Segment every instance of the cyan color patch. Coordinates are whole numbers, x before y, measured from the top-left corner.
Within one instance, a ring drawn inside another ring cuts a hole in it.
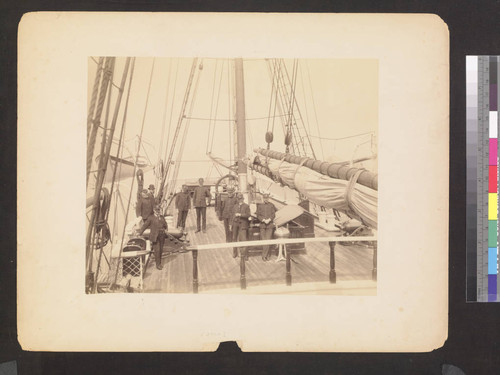
[[[494,248],[489,248],[488,251],[488,274],[491,275],[496,275],[497,273],[497,249],[496,247]]]

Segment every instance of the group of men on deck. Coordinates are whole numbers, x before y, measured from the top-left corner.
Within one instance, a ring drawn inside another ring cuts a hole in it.
[[[223,221],[225,232],[226,242],[237,242],[246,241],[248,237],[249,223],[251,218],[251,214],[249,205],[245,203],[243,194],[237,193],[233,187],[227,189],[227,198],[221,202],[221,206],[219,212],[219,219]],[[204,181],[201,177],[198,182],[200,184],[194,189],[192,201],[192,204],[196,210],[196,223],[197,227],[195,233],[201,232],[206,233],[206,209],[210,204],[211,196],[209,187],[203,185]],[[265,193],[263,196],[264,203],[257,204],[256,215],[260,223],[260,232],[262,240],[271,239],[273,233],[276,208],[269,200],[269,194]],[[177,227],[184,231],[185,229],[187,214],[191,207],[191,198],[187,186],[183,184],[182,191],[178,193],[175,201],[178,212]],[[262,259],[265,261],[269,260],[269,245],[263,245]],[[246,247],[240,247],[240,256],[248,258]],[[233,257],[238,257],[238,248],[233,248]]]
[[[221,213],[221,219],[224,223],[226,242],[239,242],[248,240],[249,221],[251,220],[251,214],[249,205],[245,203],[243,194],[235,192],[234,188],[228,188],[228,197],[222,202]],[[256,216],[260,223],[260,235],[261,240],[271,239],[274,228],[274,221],[276,209],[274,205],[269,201],[269,194],[265,193],[263,196],[264,203],[257,204]],[[269,245],[263,245],[262,260],[269,261]],[[240,247],[240,256],[248,260],[247,247]],[[233,248],[233,257],[238,257],[238,248]]]
[[[198,180],[199,184],[194,190],[193,199],[193,205],[196,211],[197,221],[197,229],[195,233],[202,231],[206,234],[206,209],[210,204],[211,196],[209,187],[203,185],[204,181],[202,177]],[[177,227],[183,231],[185,230],[185,225],[188,212],[191,207],[191,199],[190,194],[186,185],[182,185],[182,191],[177,194],[175,202],[178,212]]]
[[[157,269],[162,270],[161,257],[168,227],[165,219],[161,214],[161,209],[154,195],[155,188],[152,183],[147,190],[143,190],[137,205],[137,215],[142,218],[143,224],[136,234],[141,235],[146,229],[150,228],[150,239],[154,252]],[[247,241],[248,237],[249,223],[251,219],[251,214],[249,205],[245,203],[243,194],[237,193],[233,187],[229,187],[227,191],[228,195],[226,199],[221,202],[220,218],[224,224],[226,242],[236,242]],[[271,239],[273,233],[276,208],[269,200],[269,193],[264,193],[262,203],[257,204],[256,215],[260,223],[260,236],[261,240]],[[192,206],[196,209],[197,223],[196,233],[202,231],[206,234],[206,209],[210,204],[211,196],[209,187],[203,185],[204,180],[200,177],[199,184],[194,190]],[[175,204],[178,211],[177,227],[184,232],[188,213],[191,208],[191,196],[187,186],[183,184],[182,191],[177,194]],[[269,261],[269,245],[263,245],[262,260]],[[248,260],[247,248],[241,246],[239,255]],[[233,252],[233,257],[238,257],[238,248],[234,247]]]

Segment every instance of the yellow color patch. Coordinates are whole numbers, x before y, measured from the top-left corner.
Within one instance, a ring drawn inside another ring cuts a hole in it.
[[[497,193],[489,193],[488,212],[488,219],[491,220],[497,220]]]

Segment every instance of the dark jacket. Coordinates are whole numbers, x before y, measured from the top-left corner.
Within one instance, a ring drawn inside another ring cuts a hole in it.
[[[139,231],[140,236],[148,228],[150,228],[150,234],[149,238],[151,242],[156,242],[160,231],[167,231],[168,226],[163,216],[151,215],[145,222]]]
[[[145,220],[150,216],[153,215],[155,203],[155,200],[153,196],[149,195],[148,196],[147,198],[141,198],[139,202],[137,211],[141,217]]]
[[[248,218],[251,216],[250,211],[248,204],[244,203],[240,204],[242,205],[236,204],[233,207],[232,215],[233,221],[233,225],[237,225],[240,229],[246,229],[249,227],[249,223]],[[237,212],[241,214],[241,216],[236,216]]]
[[[269,203],[265,203],[257,204],[256,217],[257,215],[258,220],[262,222],[262,220],[267,219],[271,219],[270,225],[274,220],[275,216],[276,208],[273,203],[267,202]],[[265,223],[260,223],[263,224]]]
[[[233,207],[237,204],[237,200],[236,196],[232,196],[234,197],[228,197],[223,201],[222,202],[222,218],[225,219],[231,219],[233,216]]]
[[[176,208],[180,211],[188,211],[191,207],[191,201],[189,193],[181,192],[177,194],[175,202],[176,206]]]
[[[196,207],[206,207],[207,205],[206,199],[209,198],[211,199],[211,195],[208,187],[204,186],[198,186],[194,189],[193,202],[193,206]]]

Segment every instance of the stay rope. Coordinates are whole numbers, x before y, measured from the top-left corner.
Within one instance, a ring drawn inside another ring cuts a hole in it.
[[[135,62],[135,57],[132,60],[127,96],[125,104],[121,130],[118,145],[117,155],[117,160],[114,167],[110,191],[110,195],[109,200],[111,201],[114,189],[118,167],[121,171],[122,163],[119,163],[120,158],[123,156],[123,149],[122,144],[123,140],[123,136],[126,126],[126,122],[128,111],[128,107],[132,83],[132,79],[134,74]],[[99,270],[101,262],[101,258],[103,254],[103,250],[101,249],[97,266],[95,277],[95,285],[97,285]],[[114,209],[114,226],[116,225],[116,217],[118,205],[117,197]],[[108,223],[109,213],[109,208],[105,216],[105,222]],[[118,196],[119,192],[117,187],[116,195]],[[114,228],[112,234],[115,230],[115,226]]]
[[[151,87],[155,63],[155,58],[153,58],[148,88],[143,115],[140,134],[139,139],[139,147],[135,158],[133,174],[131,175],[136,176],[137,165],[139,157],[139,153],[142,142],[142,138],[145,124],[145,120],[148,106]],[[135,179],[132,179],[129,195],[127,207],[122,234],[121,241],[119,249],[118,262],[116,269],[114,280],[112,284],[110,282],[110,286],[117,283],[118,271],[119,267],[118,265],[121,260],[126,227],[127,225],[127,220],[129,213],[131,200]]]

